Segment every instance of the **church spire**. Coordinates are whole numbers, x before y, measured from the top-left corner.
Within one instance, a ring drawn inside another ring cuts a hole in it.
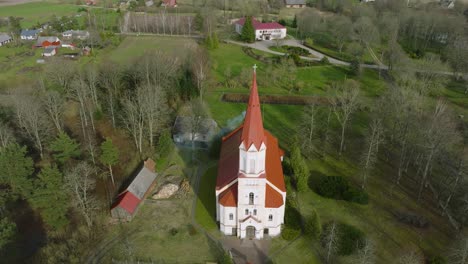
[[[264,130],[263,125],[261,113],[260,104],[256,79],[256,70],[257,66],[255,64],[253,67],[253,76],[252,85],[250,93],[248,105],[244,122],[243,130],[242,135],[242,140],[247,150],[253,143],[258,151],[261,145],[265,140]]]

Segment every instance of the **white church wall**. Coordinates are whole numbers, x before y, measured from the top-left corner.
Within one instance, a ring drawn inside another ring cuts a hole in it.
[[[256,177],[257,176],[265,171],[265,162],[266,148],[263,142],[258,151],[253,143],[247,151],[245,148],[244,143],[242,143],[239,148],[240,149],[239,154],[240,154],[239,163],[239,170],[248,176]]]

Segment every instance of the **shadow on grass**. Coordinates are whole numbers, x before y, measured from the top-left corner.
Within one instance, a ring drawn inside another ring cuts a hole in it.
[[[198,194],[198,198],[197,202],[195,219],[196,219],[198,223],[208,230],[216,229],[216,207],[215,188],[217,172],[217,166],[208,169],[204,175],[200,179]]]

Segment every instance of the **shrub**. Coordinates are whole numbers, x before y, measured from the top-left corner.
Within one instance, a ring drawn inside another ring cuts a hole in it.
[[[305,218],[304,223],[304,233],[314,238],[319,238],[322,231],[321,222],[320,224],[320,219],[316,211],[314,210],[313,214],[310,216]]]
[[[361,68],[359,60],[355,59],[350,62],[350,70],[352,74],[356,76],[360,76],[361,72]]]
[[[170,231],[169,231],[172,236],[174,236],[178,234],[178,229],[174,228],[171,228]]]
[[[431,258],[430,258],[428,263],[431,264],[446,264],[447,262],[444,257],[440,256],[435,256]]]
[[[285,240],[290,241],[296,238],[300,235],[300,230],[290,228],[286,226],[281,232],[281,237]]]
[[[368,204],[368,194],[364,190],[350,186],[348,182],[344,177],[338,176],[322,176],[315,187],[315,191],[320,195],[329,198],[340,200],[344,200],[356,203],[363,204]],[[308,186],[311,187],[310,181]]]
[[[320,61],[321,64],[326,65],[330,64],[329,60],[327,56],[324,56]]]
[[[290,161],[291,160],[287,157],[286,156],[283,160],[282,167],[283,167],[283,171],[285,175],[292,175],[293,172],[292,169]]]
[[[292,199],[287,199],[286,204],[284,220],[284,223],[286,227],[300,231],[301,227],[301,216],[299,212],[294,206],[294,200]]]

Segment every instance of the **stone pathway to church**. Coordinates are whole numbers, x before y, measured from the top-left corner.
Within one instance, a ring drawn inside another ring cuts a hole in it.
[[[224,247],[231,252],[233,259],[236,264],[243,264],[247,263],[258,264],[267,263],[268,259],[268,250],[270,246],[271,240],[267,239],[259,240],[238,239],[237,237],[226,236],[220,240]]]

